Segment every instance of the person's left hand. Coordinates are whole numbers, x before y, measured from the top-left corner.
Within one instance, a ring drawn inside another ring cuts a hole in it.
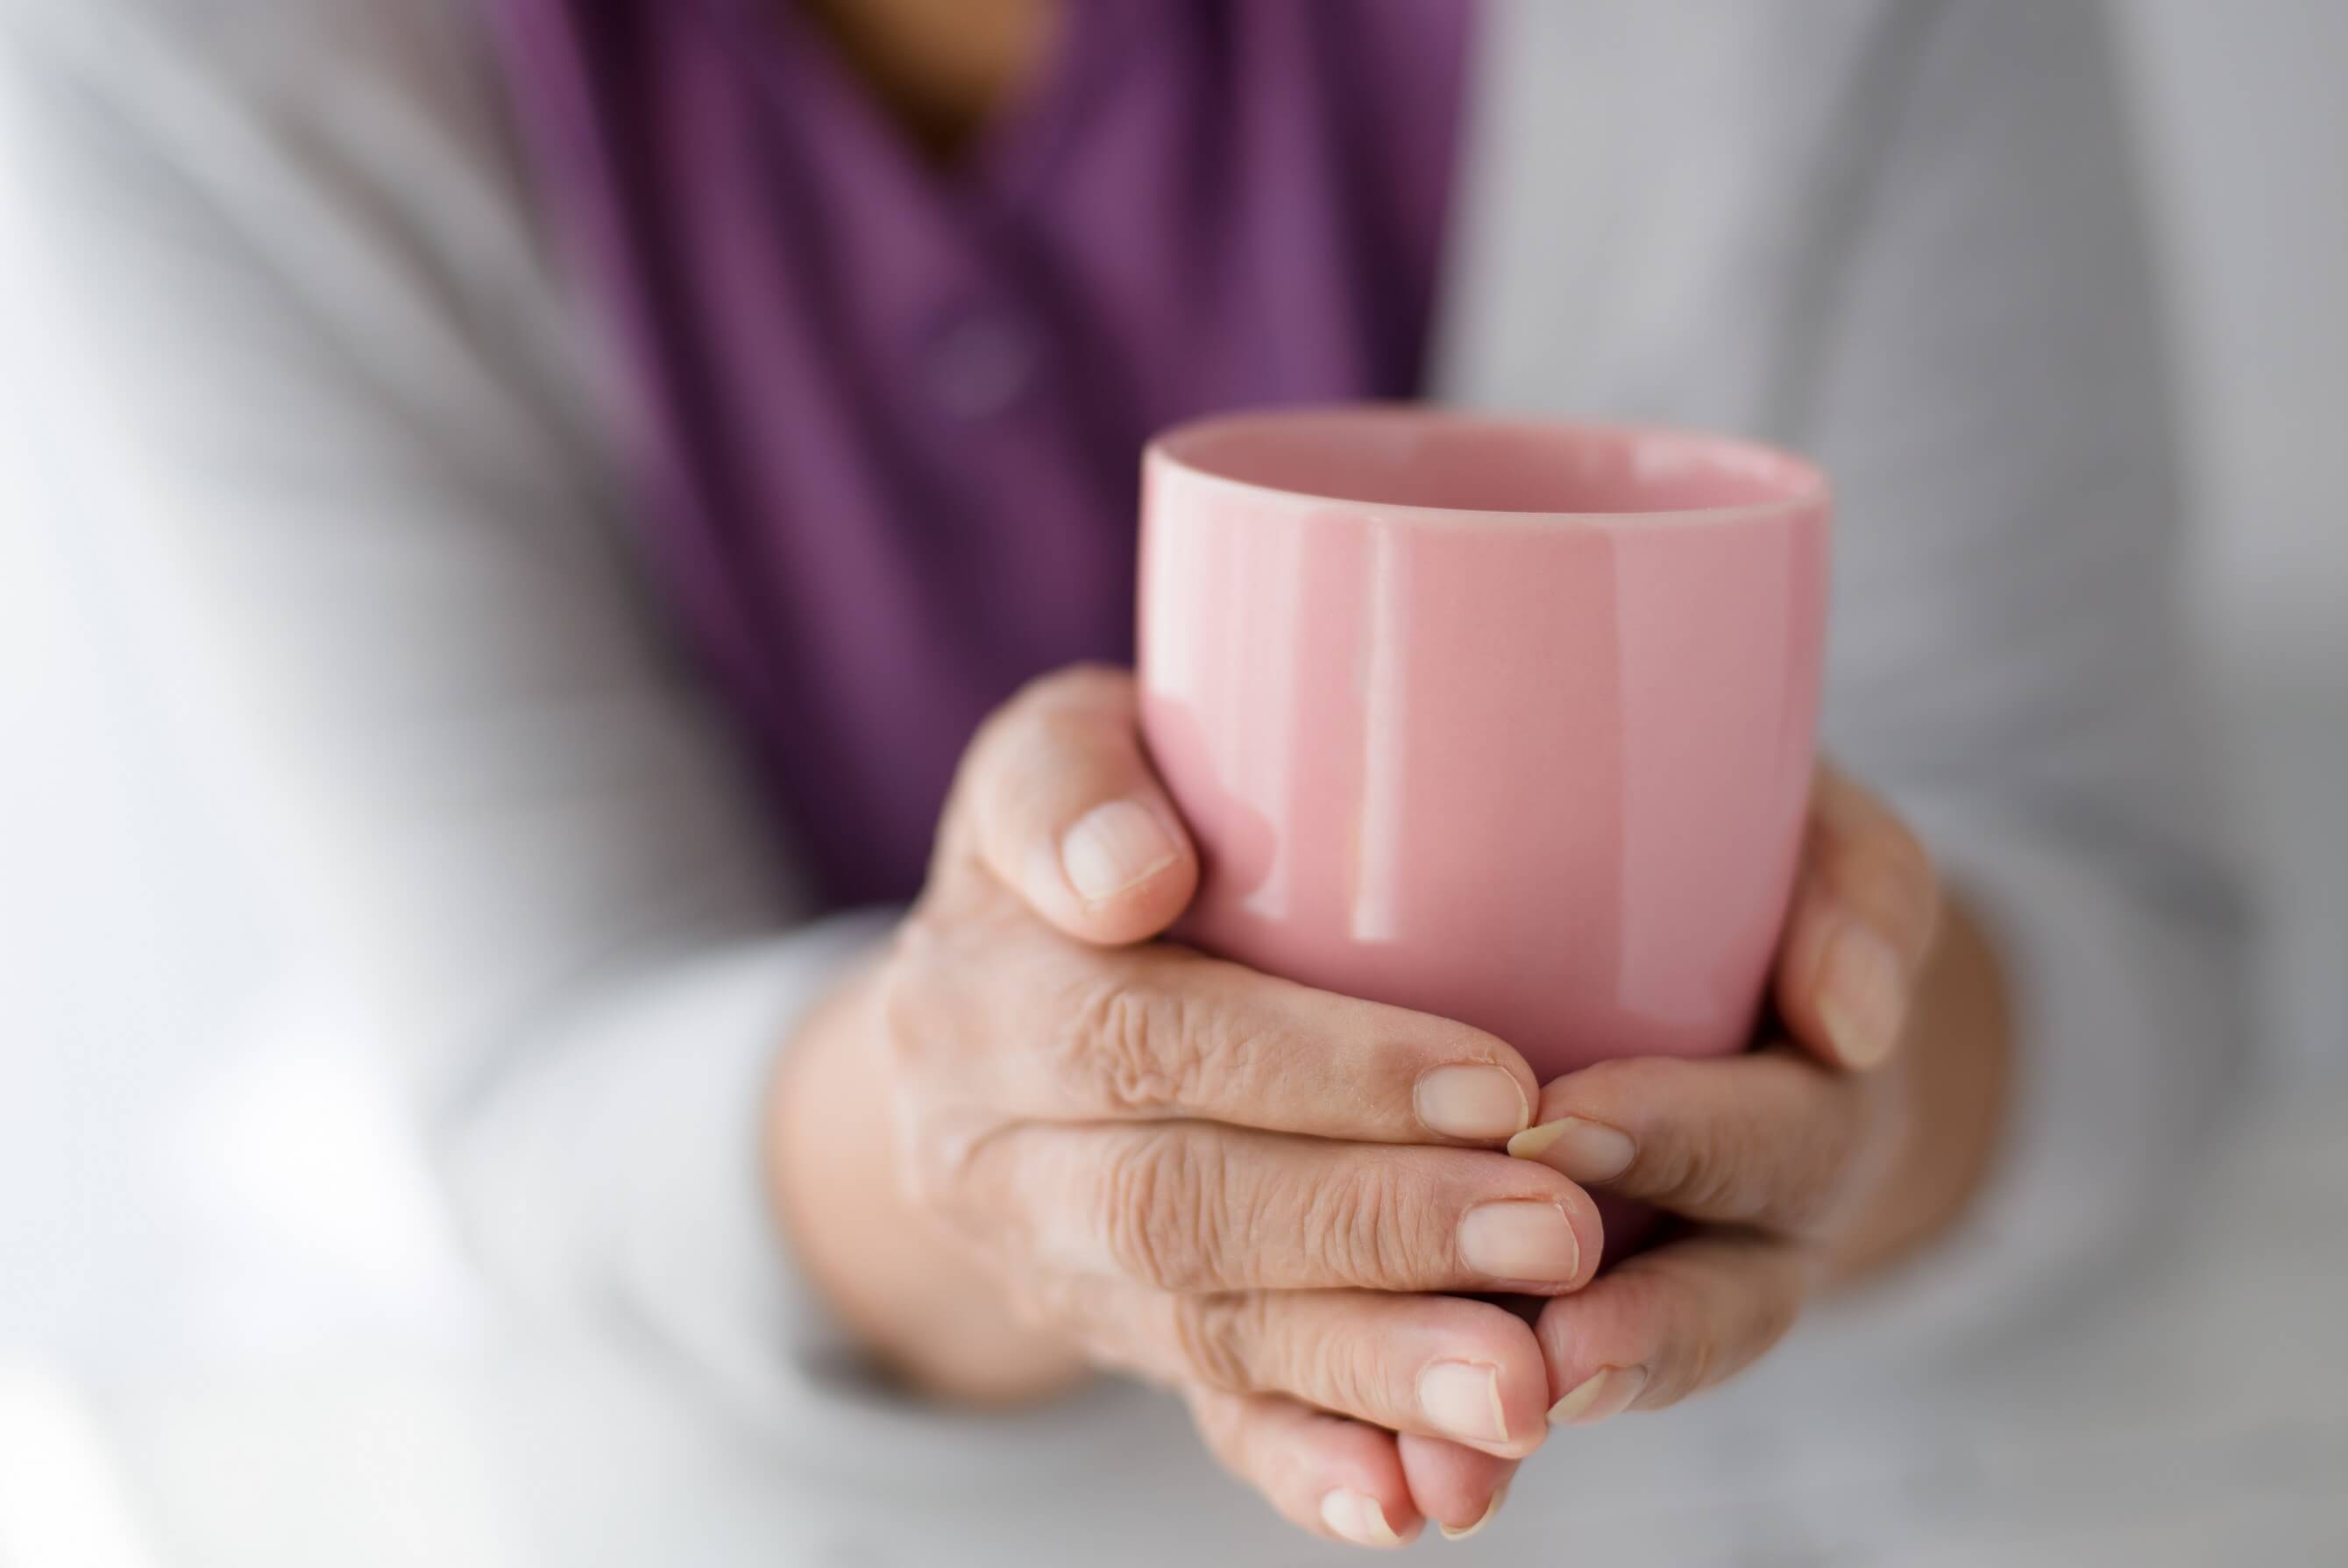
[[[1774,1011],[1758,1051],[1715,1061],[1653,1057],[1608,1061],[1549,1082],[1530,1128],[1509,1142],[1510,1153],[1545,1162],[1586,1187],[1658,1207],[1678,1222],[1662,1243],[1624,1259],[1582,1290],[1542,1304],[1536,1325],[1550,1374],[1552,1424],[1578,1425],[1673,1404],[1738,1372],[1782,1337],[1815,1291],[1919,1242],[1949,1220],[1978,1179],[1993,1113],[2002,1040],[1994,968],[1961,917],[1943,922],[1935,872],[1918,840],[1880,800],[1833,769],[1819,769],[1802,864],[1773,979]],[[1440,1522],[1505,1486],[1513,1462],[1407,1437],[1402,1455],[1421,1508]]]

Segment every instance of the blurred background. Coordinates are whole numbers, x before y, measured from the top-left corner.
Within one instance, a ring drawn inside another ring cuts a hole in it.
[[[304,988],[304,946],[203,795],[205,717],[143,654],[136,616],[108,587],[104,540],[45,469],[40,388],[52,371],[37,324],[14,318],[0,231],[0,1564],[179,1561],[155,1546],[238,1514],[256,1472],[234,1462],[237,1439],[263,1445],[283,1542],[304,1539],[304,1516],[369,1519],[364,1561],[507,1562],[463,1383],[433,1380],[495,1330],[465,1280],[417,1163],[371,1079],[360,1027]],[[2235,1043],[2260,1057],[2269,1102],[2348,1109],[2348,6],[2334,0],[2137,0],[2122,7],[2180,350],[2199,516],[2194,609],[2220,691],[2247,847],[2263,879],[2262,1040]],[[332,1441],[285,1416],[319,1367],[346,1368]],[[2309,1137],[2299,1179],[2348,1194],[2348,1140]],[[2338,1413],[2348,1373],[2333,1371],[2333,1420],[2289,1463],[2348,1466]],[[2336,1304],[2347,1291],[2336,1233],[2317,1288]],[[7,149],[0,145],[0,223],[6,222]]]

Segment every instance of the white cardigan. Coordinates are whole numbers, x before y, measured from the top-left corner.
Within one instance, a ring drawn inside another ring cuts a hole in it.
[[[480,1256],[540,1300],[657,1346],[844,1489],[963,1485],[1141,1562],[1121,1503],[1036,1487],[1104,1452],[1171,1478],[1204,1463],[1153,1399],[1107,1390],[1041,1418],[976,1419],[891,1405],[858,1389],[765,1212],[757,1171],[761,1088],[795,1013],[887,915],[818,922],[639,572],[621,514],[607,378],[535,232],[480,42],[464,0],[0,0],[0,185],[68,370],[43,398],[180,701],[219,733],[253,843],[384,1021]],[[2178,542],[2161,353],[2113,70],[2093,6],[2028,0],[1486,0],[1463,199],[1439,327],[1440,391],[1454,401],[1721,426],[1817,453],[1840,496],[1826,742],[1909,813],[1994,929],[2014,984],[2024,1071],[1993,1187],[1940,1253],[1780,1353],[1843,1369],[1899,1365],[1951,1327],[1989,1325],[2090,1269],[2156,1201],[2222,1093],[2241,1042],[2233,896],[2209,830],[2173,592]],[[1233,1491],[1161,1544],[1178,1561],[1222,1538],[1241,1560],[1303,1553]]]

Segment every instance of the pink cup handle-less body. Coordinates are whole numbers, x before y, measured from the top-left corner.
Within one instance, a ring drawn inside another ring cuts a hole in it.
[[[1146,458],[1139,666],[1147,744],[1200,844],[1206,872],[1182,934],[1209,949],[1307,984],[1455,1017],[1493,1031],[1522,1050],[1544,1079],[1607,1057],[1729,1053],[1748,1044],[1790,890],[1810,779],[1823,655],[1829,501],[1818,470],[1790,456],[1723,438],[1382,407],[1241,415],[1179,428],[1155,441]]]

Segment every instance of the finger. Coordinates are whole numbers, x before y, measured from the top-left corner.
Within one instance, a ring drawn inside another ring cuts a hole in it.
[[[1930,858],[1914,834],[1881,799],[1829,767],[1821,766],[1815,787],[1801,878],[1792,904],[1776,983],[1777,1008],[1798,1041],[1830,1063],[1861,1070],[1878,1066],[1891,1055],[1902,1033],[1915,976],[1929,953],[1940,918],[1938,883]]]
[[[1165,1291],[1361,1289],[1412,1292],[1454,1290],[1545,1295],[1579,1287],[1591,1276],[1603,1244],[1600,1219],[1589,1194],[1544,1165],[1478,1151],[1344,1145],[1192,1121],[1148,1125],[1074,1127],[1031,1123],[1005,1130],[970,1150],[959,1179],[940,1183],[941,1196],[975,1227],[1017,1226],[1021,1249],[1054,1273],[1121,1279]]]
[[[1128,672],[1085,665],[1032,682],[986,721],[965,755],[946,814],[941,849],[944,861],[973,861],[1052,925],[1086,943],[1121,945],[1158,934],[1181,913],[1195,889],[1199,863],[1188,832],[1141,751],[1132,679]]]
[[[1538,1124],[1509,1143],[1511,1154],[1541,1162],[1577,1181],[1695,1219],[1807,1235],[1829,1229],[1892,1145],[1891,1094],[1884,1080],[1833,1073],[1787,1047],[1718,1061],[1646,1057],[1602,1063],[1555,1080],[1544,1090]]]
[[[1548,1381],[1540,1352],[1529,1324],[1499,1306],[1457,1297],[1347,1291],[1238,1292],[1174,1295],[1128,1289],[1103,1293],[1091,1303],[1084,1336],[1107,1357],[1159,1381],[1240,1394],[1275,1394],[1394,1431],[1447,1438],[1498,1457],[1519,1458],[1537,1448],[1547,1432]]]
[[[1741,1232],[1713,1230],[1628,1259],[1585,1292],[1546,1304],[1537,1325],[1555,1398],[1550,1418],[1554,1425],[1587,1425],[1629,1409],[1660,1409],[1732,1377],[1781,1338],[1795,1321],[1818,1275],[1817,1256],[1797,1243]]]
[[[1477,1533],[1498,1513],[1519,1461],[1499,1458],[1443,1439],[1406,1434],[1398,1439],[1397,1449],[1416,1509],[1437,1525],[1446,1540],[1457,1541]]]
[[[1288,1521],[1316,1535],[1357,1545],[1393,1548],[1416,1539],[1423,1521],[1413,1506],[1393,1435],[1273,1396],[1244,1396],[1196,1388],[1189,1396],[1192,1414],[1210,1451],[1238,1478],[1259,1490]]]
[[[1104,954],[1038,930],[1009,949],[1000,923],[920,922],[909,930],[892,983],[892,1002],[956,1026],[900,1029],[908,1050],[935,1057],[905,1068],[964,1086],[1006,1114],[1041,1120],[1205,1119],[1355,1141],[1475,1141],[1495,1146],[1529,1124],[1539,1085],[1525,1059],[1501,1040],[1466,1025],[1296,985],[1169,944]],[[973,1040],[1007,1041],[1010,1049],[973,1050]]]

